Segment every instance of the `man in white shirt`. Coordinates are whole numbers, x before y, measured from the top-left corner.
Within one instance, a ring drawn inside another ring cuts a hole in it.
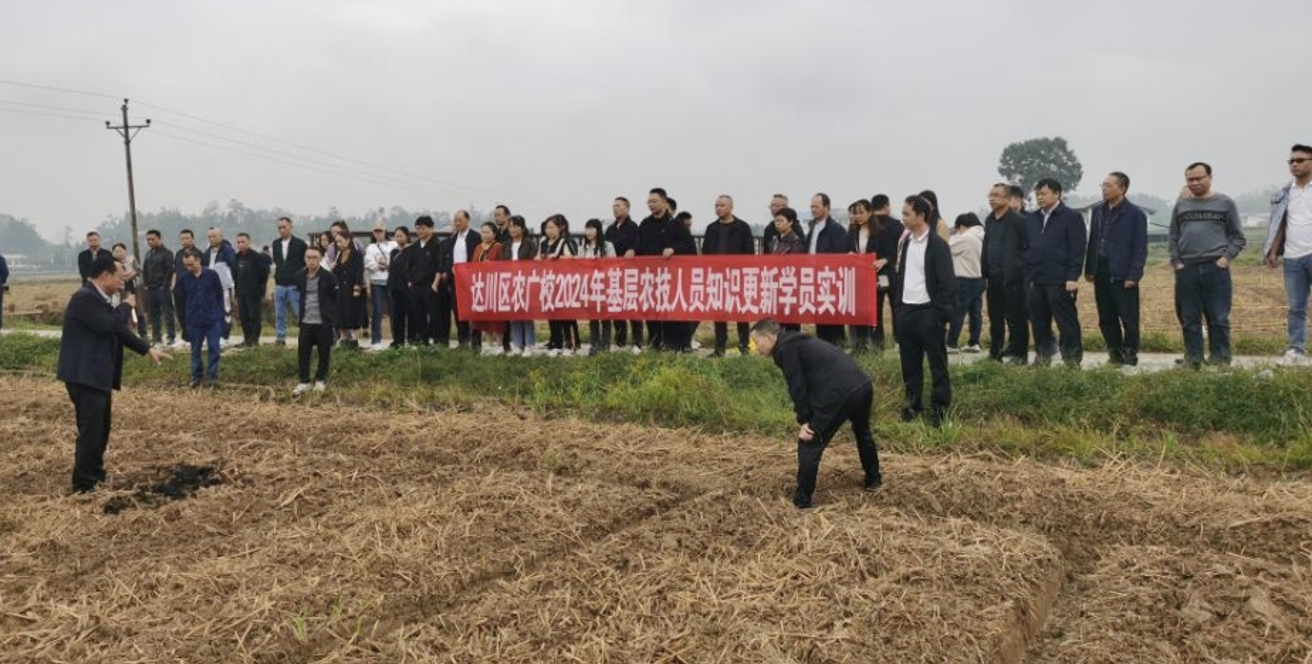
[[[480,234],[470,228],[470,216],[466,210],[457,210],[453,216],[453,233],[441,243],[441,260],[438,278],[439,282],[437,309],[438,313],[437,336],[437,344],[448,345],[450,340],[451,318],[456,319],[458,345],[465,348],[470,342],[470,327],[467,321],[460,321],[458,313],[458,297],[454,275],[455,266],[469,262],[475,249],[481,241]]]
[[[380,219],[373,226],[373,242],[365,250],[365,263],[366,277],[370,286],[370,299],[372,303],[371,330],[371,347],[380,349],[382,342],[382,319],[390,310],[390,301],[388,285],[390,255],[396,244],[388,238],[386,220]]]
[[[1302,366],[1309,364],[1307,353],[1307,307],[1312,286],[1312,187],[1312,146],[1299,144],[1293,146],[1288,164],[1293,181],[1272,196],[1272,212],[1264,252],[1266,265],[1274,270],[1283,255],[1284,267],[1284,281],[1288,300],[1287,328],[1289,347],[1282,359],[1283,364]]]
[[[923,364],[928,361],[932,377],[931,400],[931,424],[939,427],[951,403],[951,390],[946,347],[946,327],[955,309],[956,287],[950,246],[942,237],[931,231],[929,222],[934,209],[928,200],[918,195],[905,199],[903,219],[907,232],[899,247],[896,274],[893,287],[894,322],[899,348],[906,399],[901,414],[903,422],[911,422],[923,412]]]

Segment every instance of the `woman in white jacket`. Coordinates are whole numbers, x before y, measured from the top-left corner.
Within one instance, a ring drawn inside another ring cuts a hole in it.
[[[982,301],[985,285],[981,267],[981,257],[985,232],[981,222],[974,213],[965,213],[956,218],[953,232],[949,239],[958,292],[958,301],[950,325],[947,337],[948,354],[958,353],[960,349],[968,353],[981,353],[980,341],[982,326]],[[964,349],[959,348],[959,338],[967,315],[969,315],[969,334],[968,343]]]

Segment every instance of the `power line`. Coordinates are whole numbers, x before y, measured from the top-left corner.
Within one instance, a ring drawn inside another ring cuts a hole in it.
[[[64,93],[117,100],[122,99],[122,95],[110,95],[102,93],[77,90],[66,88],[36,84],[4,79],[0,79],[0,84]]]
[[[99,119],[95,118],[76,116],[66,114],[18,109],[4,108],[0,108],[0,112],[50,117],[61,118],[84,121],[95,122],[100,123]]]
[[[0,104],[12,105],[39,109],[59,111],[77,113],[95,117],[99,111],[92,111],[79,108],[40,104],[11,100],[6,100],[0,99]]]

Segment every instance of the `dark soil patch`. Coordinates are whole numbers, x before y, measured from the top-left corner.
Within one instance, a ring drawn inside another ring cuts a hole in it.
[[[164,476],[163,480],[138,483],[131,494],[116,496],[107,501],[102,511],[107,514],[118,514],[126,510],[139,507],[153,509],[170,502],[189,498],[202,488],[223,484],[224,480],[216,466],[196,466],[185,464],[180,464],[171,468],[162,469]]]

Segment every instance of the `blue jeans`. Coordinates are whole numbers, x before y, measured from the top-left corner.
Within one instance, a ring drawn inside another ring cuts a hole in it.
[[[389,313],[390,309],[388,287],[384,284],[371,283],[372,316],[370,321],[371,325],[371,345],[378,346],[382,340],[382,318]]]
[[[957,305],[952,317],[947,338],[947,345],[954,348],[958,346],[959,338],[967,317],[969,314],[969,346],[979,346],[982,329],[982,314],[983,296],[985,289],[985,280],[981,278],[957,278]]]
[[[1289,347],[1304,353],[1307,349],[1307,307],[1309,299],[1309,293],[1312,288],[1312,254],[1300,258],[1284,260],[1284,279],[1288,301],[1288,312],[1287,316]]]
[[[217,380],[221,356],[220,351],[220,341],[224,327],[223,322],[219,321],[207,327],[199,328],[191,325],[187,329],[190,342],[191,354],[191,377],[193,381],[200,381],[203,375],[208,381],[212,382]],[[202,349],[202,341],[208,348],[208,367],[203,366],[201,354]]]
[[[534,322],[530,321],[517,321],[510,323],[510,331],[512,348],[526,348],[535,345],[536,341],[536,330]]]
[[[274,293],[276,340],[285,342],[288,327],[287,314],[289,307],[293,315],[299,320],[299,289],[295,286],[276,285]]]
[[[1229,317],[1232,303],[1232,278],[1229,270],[1221,268],[1212,259],[1202,263],[1187,265],[1175,272],[1177,305],[1184,338],[1186,363],[1197,366],[1203,362],[1203,343],[1202,324],[1205,317],[1207,323],[1210,352],[1209,361],[1214,364],[1228,365],[1232,360]]]

